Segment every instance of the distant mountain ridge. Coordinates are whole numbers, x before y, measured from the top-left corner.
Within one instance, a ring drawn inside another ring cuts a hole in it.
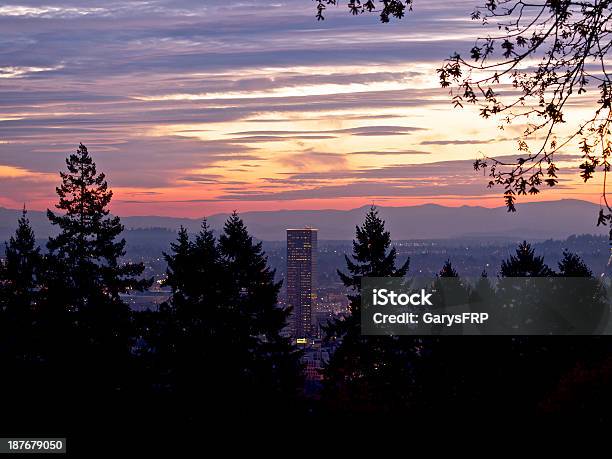
[[[394,240],[468,238],[493,238],[538,240],[547,239],[562,239],[574,234],[607,234],[608,228],[596,226],[599,206],[590,202],[570,199],[518,204],[516,213],[508,213],[505,207],[489,208],[474,206],[448,207],[436,204],[399,207],[378,207],[381,216],[385,220]],[[252,234],[259,239],[269,241],[285,240],[285,228],[309,226],[319,229],[319,240],[348,240],[354,238],[355,226],[361,223],[368,208],[364,207],[348,210],[290,210],[245,212],[240,214]],[[149,216],[127,216],[121,218],[126,229],[149,228],[164,228],[176,230],[183,224],[191,233],[199,230],[201,219]],[[14,231],[21,210],[0,208],[0,240],[6,240]],[[38,238],[47,238],[54,230],[48,221],[45,212],[29,210],[28,215]],[[208,217],[209,224],[218,232],[229,214],[216,214]]]

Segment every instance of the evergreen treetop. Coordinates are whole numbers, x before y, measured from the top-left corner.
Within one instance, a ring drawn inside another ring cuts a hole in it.
[[[582,259],[581,257],[576,254],[572,253],[567,250],[564,250],[562,259],[559,263],[559,275],[565,277],[583,277],[590,278],[594,276],[591,270]]]
[[[27,217],[27,212],[24,205],[22,215],[18,220],[18,226],[14,234],[5,245],[5,260],[0,262],[0,302],[5,304],[5,308],[9,305],[29,308],[39,282],[42,257],[40,253],[40,248],[36,246],[35,236]]]
[[[503,261],[501,267],[500,273],[501,277],[548,277],[555,274],[544,262],[543,257],[535,255],[535,251],[528,242],[523,241],[516,250],[515,255],[511,255],[509,259]]]
[[[409,259],[398,268],[395,264],[397,256],[395,248],[391,248],[391,237],[376,209],[372,207],[367,214],[362,226],[356,228],[352,259],[346,256],[348,274],[338,273],[345,286],[351,289],[349,295],[349,314],[345,317],[333,320],[326,328],[328,340],[339,339],[339,345],[324,369],[324,380],[323,399],[335,409],[358,411],[376,409],[393,410],[403,405],[402,395],[397,390],[398,386],[407,387],[410,383],[413,371],[410,359],[414,356],[415,348],[411,340],[400,339],[406,337],[372,336],[361,336],[360,318],[361,304],[361,279],[366,276],[375,277],[406,277],[409,265]]]
[[[262,244],[254,242],[242,220],[235,212],[228,218],[218,242],[205,220],[194,240],[190,240],[186,230],[182,227],[176,242],[171,245],[171,253],[165,255],[168,265],[166,285],[172,287],[172,295],[167,305],[162,308],[157,333],[152,339],[158,364],[167,369],[161,373],[170,375],[169,383],[180,390],[188,403],[231,404],[241,401],[246,404],[287,402],[293,400],[301,383],[301,372],[298,352],[281,332],[286,325],[288,312],[278,305],[277,298],[281,283],[274,280],[275,272],[269,268]],[[204,367],[193,362],[207,362]]]
[[[439,273],[439,277],[446,278],[458,278],[459,276],[458,272],[454,269],[450,260],[447,260],[442,268]]]
[[[111,201],[113,193],[109,190],[104,174],[97,172],[96,165],[85,146],[81,143],[77,150],[66,159],[67,172],[60,172],[62,183],[56,190],[60,200],[55,207],[62,212],[57,214],[47,209],[49,221],[60,228],[60,233],[54,237],[50,237],[47,245],[52,263],[62,265],[64,286],[78,306],[93,296],[105,296],[115,301],[119,301],[119,295],[132,289],[141,290],[150,285],[150,281],[136,278],[144,271],[144,265],[130,263],[120,264],[120,258],[125,255],[125,239],[116,240],[124,229],[118,217],[109,215],[108,205]]]
[[[352,259],[345,255],[348,272],[348,275],[339,270],[337,272],[344,285],[357,292],[361,291],[361,278],[365,276],[370,277],[403,277],[408,273],[410,259],[406,260],[402,266],[396,267],[397,250],[391,247],[391,237],[389,231],[385,227],[385,222],[379,216],[377,210],[373,205],[366,215],[364,223],[356,228],[356,237],[353,241],[353,250]],[[356,299],[351,300],[352,307],[358,307]]]

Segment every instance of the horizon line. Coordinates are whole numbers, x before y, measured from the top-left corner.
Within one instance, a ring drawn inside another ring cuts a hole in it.
[[[475,205],[465,204],[452,206],[432,202],[412,205],[384,205],[368,204],[348,209],[329,208],[311,209],[292,209],[282,208],[275,210],[249,210],[236,213],[240,215],[249,214],[261,214],[277,212],[285,212],[289,213],[302,212],[350,212],[374,206],[376,209],[389,209],[412,208],[431,206],[446,208],[468,208],[495,209],[506,208],[504,204],[497,206],[491,207],[480,205]],[[227,212],[219,212],[199,217],[188,217],[171,215],[151,214],[110,214],[122,217],[138,217],[145,218],[149,217],[182,219],[187,220],[199,220],[231,214],[231,210]],[[520,202],[515,204],[517,208],[524,205],[533,204],[539,205],[562,202],[572,201],[596,206],[601,205],[589,200],[573,198],[561,198],[548,200]],[[22,212],[24,208],[15,208],[0,206],[0,209],[4,210]],[[28,209],[26,205],[26,212],[39,212],[44,213],[51,208],[37,209]]]

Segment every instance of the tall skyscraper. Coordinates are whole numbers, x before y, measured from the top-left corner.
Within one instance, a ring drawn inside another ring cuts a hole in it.
[[[291,328],[293,338],[299,343],[303,343],[312,333],[312,309],[316,300],[316,286],[315,282],[316,270],[317,236],[317,230],[312,228],[305,228],[301,229],[287,229],[287,304],[292,307],[292,319]]]

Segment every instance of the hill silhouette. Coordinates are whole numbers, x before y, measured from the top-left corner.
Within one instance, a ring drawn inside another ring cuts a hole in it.
[[[396,240],[415,239],[483,238],[521,239],[538,240],[554,238],[565,238],[573,234],[607,234],[607,228],[595,226],[599,206],[590,202],[571,199],[561,200],[519,204],[516,213],[508,213],[505,207],[487,208],[479,206],[450,207],[434,204],[399,207],[378,207],[379,212]],[[361,222],[369,206],[348,210],[288,210],[245,212],[240,214],[254,236],[262,240],[272,241],[285,239],[285,228],[311,226],[319,229],[319,238],[323,240],[348,240],[352,238],[355,226]],[[161,228],[176,230],[183,224],[191,233],[198,231],[202,220],[198,218],[182,218],[159,216],[121,216],[126,229]],[[5,240],[13,233],[21,210],[0,208],[0,240]],[[28,216],[38,238],[45,238],[53,232],[44,212],[29,211]],[[208,217],[209,225],[218,232],[229,214],[215,214]]]

